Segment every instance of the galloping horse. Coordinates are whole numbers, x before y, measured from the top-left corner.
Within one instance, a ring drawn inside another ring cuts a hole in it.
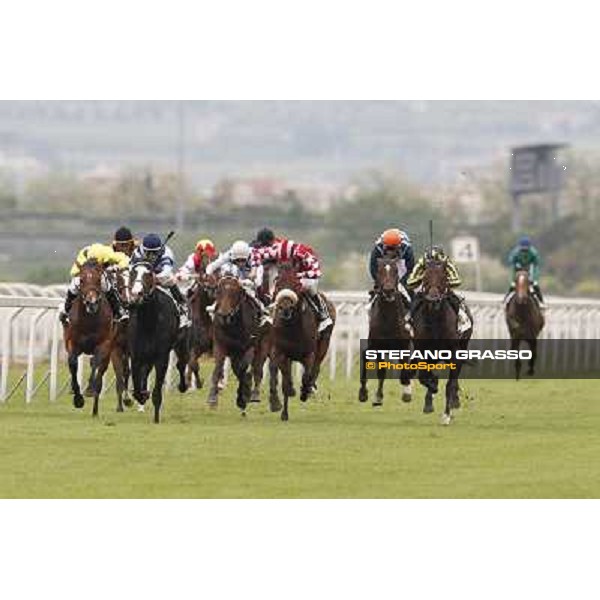
[[[178,389],[182,393],[186,391],[185,371],[189,355],[189,329],[179,330],[179,313],[174,301],[165,290],[157,286],[151,264],[147,262],[139,262],[131,267],[130,291],[131,299],[131,315],[129,327],[129,348],[132,364],[133,394],[138,403],[143,406],[150,395],[147,386],[149,374],[154,367],[155,373],[154,387],[152,391],[152,400],[154,407],[154,422],[159,424],[164,385],[171,349],[175,350],[179,375]]]
[[[203,354],[212,352],[213,344],[213,322],[206,308],[214,303],[216,290],[217,280],[216,276],[203,274],[197,277],[195,282],[188,294],[188,304],[192,320],[190,348],[190,355],[186,380],[189,388],[193,374],[198,390],[203,386],[203,381],[200,375],[198,360]]]
[[[518,349],[522,341],[528,344],[532,353],[527,374],[533,376],[537,352],[537,339],[544,326],[544,317],[539,305],[531,293],[528,273],[524,270],[518,270],[515,277],[515,292],[506,307],[506,320],[511,339],[511,349]],[[515,366],[516,380],[520,380],[521,366],[521,360],[517,358]]]
[[[68,355],[68,363],[71,376],[71,388],[74,395],[74,407],[83,408],[85,401],[80,388],[77,375],[79,354],[93,355],[93,377],[90,382],[90,388],[93,393],[93,416],[98,416],[98,404],[102,386],[102,379],[107,369],[114,341],[115,332],[112,321],[112,311],[109,304],[102,291],[102,281],[103,273],[102,266],[95,261],[88,261],[80,268],[80,293],[73,303],[69,316],[69,322],[64,328],[64,336],[65,344]]]
[[[224,363],[226,356],[230,358],[233,371],[238,380],[236,404],[244,416],[246,407],[251,398],[251,386],[252,374],[248,371],[253,362],[258,334],[259,316],[257,307],[247,295],[238,277],[227,275],[221,277],[217,285],[213,329],[213,353],[215,361],[215,365],[212,377],[212,384],[208,400],[210,406],[215,407],[218,401],[219,383],[223,376]]]
[[[410,335],[405,326],[406,307],[404,303],[402,293],[398,288],[400,280],[396,260],[389,258],[379,258],[378,262],[376,282],[376,295],[372,303],[369,320],[368,348],[372,343],[374,348],[376,343],[385,340],[394,341],[394,349],[410,349]],[[402,401],[409,403],[412,399],[412,381],[409,373],[402,371],[400,381],[403,387]],[[381,406],[383,402],[383,389],[386,373],[385,369],[379,369],[378,374],[378,387],[373,406]],[[366,371],[363,365],[361,372],[359,400],[365,403],[368,399],[368,393]]]
[[[333,325],[319,333],[317,319],[314,310],[305,299],[293,265],[283,265],[279,266],[275,289],[275,310],[271,354],[270,358],[274,368],[282,372],[282,388],[284,400],[281,418],[285,422],[289,419],[288,408],[288,399],[294,395],[291,367],[292,361],[299,361],[304,367],[300,396],[300,401],[306,401],[309,395],[315,391],[321,364],[327,352],[336,316],[335,307],[325,298]],[[277,377],[271,376],[271,396],[277,396]]]
[[[414,349],[422,352],[426,350],[450,350],[454,354],[457,349],[466,350],[472,333],[472,327],[459,336],[457,326],[458,316],[449,299],[450,292],[445,265],[442,261],[429,259],[426,264],[422,285],[420,309],[413,315],[414,341]],[[449,425],[452,417],[451,409],[460,407],[459,396],[459,379],[464,361],[452,360],[456,365],[456,369],[450,369],[446,389],[446,402],[442,420],[443,425]],[[438,389],[438,377],[431,372],[419,370],[419,382],[427,388],[423,413],[433,413],[433,398]]]

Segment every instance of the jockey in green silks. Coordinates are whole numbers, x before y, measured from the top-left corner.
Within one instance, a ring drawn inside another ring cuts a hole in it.
[[[532,244],[528,236],[523,236],[515,247],[511,251],[508,257],[508,264],[511,268],[511,281],[509,289],[504,299],[507,305],[515,289],[515,279],[517,271],[524,270],[528,272],[530,282],[532,283],[533,291],[539,302],[540,308],[545,308],[543,297],[539,286],[540,260],[539,252]]]

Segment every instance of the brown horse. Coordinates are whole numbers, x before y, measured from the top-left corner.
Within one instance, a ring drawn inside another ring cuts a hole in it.
[[[188,304],[192,320],[190,351],[190,355],[186,377],[187,385],[190,386],[193,375],[198,390],[204,386],[200,373],[198,361],[203,354],[211,354],[213,346],[213,322],[206,308],[214,303],[217,283],[217,278],[213,275],[202,274],[196,277],[196,281],[188,293]]]
[[[288,406],[289,397],[294,395],[291,367],[293,361],[300,362],[304,368],[301,387],[300,400],[304,402],[315,390],[321,364],[327,352],[332,334],[333,325],[319,333],[316,313],[305,297],[298,280],[296,271],[292,265],[279,265],[275,289],[275,310],[271,354],[270,358],[273,365],[273,375],[279,369],[282,374],[282,388],[284,400],[281,418],[285,422],[289,419]],[[323,296],[327,304],[334,325],[336,316],[335,307]],[[272,375],[271,384],[271,395],[277,395],[277,380]]]
[[[411,337],[405,326],[406,307],[402,293],[399,289],[400,280],[396,260],[389,258],[378,258],[377,275],[375,284],[376,294],[372,303],[369,318],[369,324],[368,347],[383,347],[377,342],[388,341],[393,342],[393,348],[409,350],[411,343]],[[403,387],[402,401],[409,403],[412,399],[411,375],[403,371],[401,375],[400,382]],[[378,374],[378,387],[373,406],[381,406],[383,402],[383,389],[386,373],[385,369],[379,369]],[[367,402],[368,396],[366,370],[363,365],[361,373],[359,396],[360,402]]]
[[[244,417],[246,413],[246,408],[251,399],[252,374],[249,370],[253,363],[256,346],[256,341],[259,334],[259,309],[244,290],[238,277],[227,275],[221,277],[217,285],[213,329],[213,352],[215,363],[212,378],[212,384],[208,399],[208,405],[215,408],[218,402],[219,382],[223,379],[225,359],[229,356],[233,371],[238,381],[236,404]]]
[[[414,349],[423,352],[427,350],[450,350],[453,354],[457,350],[466,350],[472,333],[472,327],[462,334],[458,333],[458,320],[456,303],[458,299],[454,296],[448,283],[445,263],[439,260],[429,259],[426,263],[422,286],[419,296],[418,308],[414,309],[413,319],[414,337]],[[441,424],[449,425],[452,417],[451,409],[460,407],[459,396],[459,378],[464,362],[460,360],[453,360],[457,367],[450,371],[445,390],[446,402]],[[419,382],[427,388],[423,412],[430,413],[434,410],[433,399],[438,390],[438,376],[429,371],[419,370]]]
[[[526,342],[530,347],[532,354],[529,364],[527,375],[533,375],[537,353],[537,339],[544,326],[544,316],[531,291],[528,273],[524,270],[518,270],[515,277],[515,290],[514,294],[506,306],[506,320],[511,339],[511,349],[517,350],[522,342]],[[521,360],[517,358],[515,368],[516,380],[520,380],[521,368]]]
[[[78,357],[82,354],[92,355],[94,370],[91,385],[93,392],[93,416],[97,416],[99,399],[102,388],[102,380],[108,366],[114,342],[115,330],[113,326],[112,311],[108,302],[102,290],[104,277],[102,266],[95,261],[88,261],[80,268],[80,291],[72,306],[69,316],[69,321],[64,328],[64,337],[71,377],[71,388],[74,395],[73,403],[76,408],[82,408],[85,402],[78,380]]]

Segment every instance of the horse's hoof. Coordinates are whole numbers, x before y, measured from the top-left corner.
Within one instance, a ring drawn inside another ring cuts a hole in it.
[[[260,403],[260,396],[258,392],[252,392],[250,399],[250,403]]]
[[[241,417],[244,418],[248,415],[247,414],[245,410],[242,410],[240,414]]]
[[[144,404],[138,402],[137,405],[137,412],[139,412],[141,413],[145,412],[145,408]]]
[[[360,389],[359,392],[359,402],[363,403],[367,401],[368,399],[368,391],[365,387],[365,389]]]
[[[116,412],[120,413],[123,413],[124,411],[124,410],[123,406],[119,405],[118,407],[117,405]]]
[[[281,420],[285,422],[289,421],[288,420],[288,414],[283,412],[281,414]]]
[[[133,402],[129,396],[124,396],[122,402],[123,400],[123,405],[128,408],[133,406]]]
[[[372,404],[373,407],[379,407],[383,406],[383,399],[377,399],[373,401]]]
[[[181,394],[182,392],[182,394],[187,392],[188,387],[185,383],[183,384],[180,383],[178,386],[178,389]]]
[[[460,409],[461,406],[460,401],[458,398],[456,400],[452,401],[451,406],[452,409]]]
[[[273,412],[277,412],[281,411],[282,407],[282,405],[279,399],[274,400],[270,401],[270,411]]]
[[[406,403],[410,403],[412,400],[412,395],[407,393],[403,393],[401,398],[402,402]]]
[[[451,421],[451,415],[449,415],[445,413],[443,413],[440,421],[442,425],[446,426],[450,425]]]
[[[84,407],[85,402],[84,397],[80,394],[74,396],[73,403],[75,408],[80,409]]]
[[[423,413],[428,414],[433,413],[434,411],[434,407],[432,406],[425,405],[423,409]]]
[[[84,392],[83,395],[88,398],[94,397],[95,393],[94,389],[91,387],[87,387]]]

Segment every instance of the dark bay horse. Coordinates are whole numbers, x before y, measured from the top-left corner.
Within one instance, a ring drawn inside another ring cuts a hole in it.
[[[528,343],[532,353],[527,373],[533,376],[537,354],[537,339],[544,326],[544,316],[531,290],[528,274],[526,270],[518,270],[515,276],[515,292],[506,307],[506,320],[511,340],[511,349],[519,349],[521,342]],[[515,366],[516,381],[520,379],[521,369],[521,361],[518,357]]]
[[[195,282],[188,292],[188,304],[192,321],[190,347],[190,355],[186,380],[189,388],[193,376],[198,390],[204,386],[200,373],[198,361],[203,354],[211,354],[213,346],[213,323],[207,307],[214,303],[217,283],[217,278],[213,275],[202,274],[197,277]]]
[[[407,310],[402,293],[398,288],[400,281],[396,260],[389,258],[380,258],[378,261],[376,283],[376,294],[371,306],[369,321],[368,347],[384,347],[376,342],[391,341],[394,349],[409,349],[411,344],[411,337],[405,326],[405,317]],[[401,375],[400,382],[403,387],[402,402],[410,402],[412,398],[412,380],[410,374],[403,371]],[[383,389],[386,373],[385,369],[379,369],[378,374],[378,387],[373,406],[381,406],[383,402]],[[366,371],[364,366],[361,370],[359,397],[360,402],[366,402],[368,398],[368,393]]]
[[[168,367],[171,349],[177,354],[177,367],[179,374],[179,391],[183,393],[188,389],[185,380],[185,371],[189,356],[189,328],[179,330],[179,313],[174,301],[169,294],[157,285],[151,263],[141,262],[131,267],[131,275],[130,279],[131,313],[128,336],[131,359],[134,398],[143,406],[150,395],[148,388],[148,378],[153,368],[155,376],[152,398],[154,409],[154,423],[160,423],[160,410],[163,398],[163,388]]]
[[[218,404],[219,383],[223,377],[225,359],[229,357],[233,371],[238,381],[236,404],[244,417],[246,413],[246,408],[251,399],[252,374],[250,368],[253,363],[257,339],[259,332],[259,309],[245,292],[241,283],[237,277],[230,275],[220,277],[216,291],[216,300],[213,325],[213,352],[215,363],[212,378],[212,383],[207,403],[214,408]]]
[[[321,364],[327,352],[336,318],[335,307],[322,295],[326,302],[333,324],[319,333],[317,318],[314,310],[306,299],[300,285],[295,268],[291,265],[279,265],[275,289],[275,308],[272,345],[270,359],[273,365],[273,376],[279,370],[282,375],[283,408],[280,419],[287,421],[289,417],[288,408],[289,397],[295,395],[292,377],[292,362],[297,361],[303,365],[303,372],[300,395],[300,401],[306,401],[309,395],[315,391]],[[277,395],[277,377],[271,376],[271,395]]]
[[[452,306],[450,298],[451,290],[448,284],[445,262],[438,260],[429,259],[426,263],[421,292],[420,305],[413,317],[414,339],[414,349],[422,352],[426,350],[449,350],[454,353],[457,349],[466,350],[472,333],[472,327],[462,334],[458,333],[457,312]],[[465,361],[453,360],[457,368],[448,371],[448,379],[445,390],[446,401],[441,423],[449,426],[452,416],[451,409],[460,407],[459,396],[459,377]],[[430,413],[434,411],[433,399],[438,390],[439,377],[432,372],[419,370],[419,382],[427,388],[423,412]]]
[[[108,366],[114,342],[115,330],[113,326],[112,311],[102,289],[103,268],[95,261],[89,261],[80,268],[80,291],[72,306],[69,316],[69,321],[64,328],[64,336],[65,344],[68,355],[68,363],[71,376],[71,388],[74,395],[73,403],[76,408],[82,408],[85,402],[78,380],[78,357],[82,354],[92,355],[94,367],[90,384],[90,388],[93,394],[93,416],[97,416],[99,399],[102,388],[102,380]]]

